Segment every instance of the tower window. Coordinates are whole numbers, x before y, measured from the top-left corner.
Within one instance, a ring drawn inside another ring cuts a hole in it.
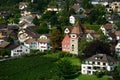
[[[72,51],[74,51],[74,45],[72,45]]]

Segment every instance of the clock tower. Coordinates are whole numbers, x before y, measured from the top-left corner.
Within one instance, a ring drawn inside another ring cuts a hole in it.
[[[84,29],[79,20],[75,25],[71,31],[70,38],[70,53],[77,55],[78,55],[80,50],[79,49],[80,43],[80,39],[84,34]]]

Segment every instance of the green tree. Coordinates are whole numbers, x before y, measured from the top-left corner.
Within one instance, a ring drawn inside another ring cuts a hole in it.
[[[51,39],[51,44],[53,48],[53,50],[59,49],[61,47],[61,43],[63,36],[61,31],[57,29],[53,29],[51,32],[50,41]]]
[[[39,26],[40,24],[39,19],[36,17],[35,17],[32,22],[36,25]]]
[[[46,23],[42,23],[41,25],[36,28],[35,27],[35,32],[39,33],[40,34],[45,34],[49,33],[49,31],[48,27]]]
[[[85,9],[89,9],[93,7],[92,3],[91,5],[91,0],[83,0],[82,5],[81,6]]]
[[[8,42],[13,43],[14,43],[14,39],[10,37],[8,37],[7,40]]]
[[[67,76],[73,74],[73,70],[74,70],[72,65],[70,61],[66,59],[65,59],[58,61],[57,66],[59,71],[62,76]]]
[[[92,24],[94,23],[101,24],[106,23],[106,19],[104,18],[105,12],[105,7],[101,5],[97,5],[96,7],[92,8],[91,13],[88,18],[88,22]]]
[[[97,53],[101,53],[111,55],[110,52],[110,45],[107,43],[102,41],[96,40],[93,41],[88,43],[83,51],[83,53],[84,53],[86,57],[91,57],[91,56],[96,54]],[[94,46],[93,47],[93,45],[94,45]]]
[[[0,24],[7,24],[6,20],[1,16],[0,17]]]

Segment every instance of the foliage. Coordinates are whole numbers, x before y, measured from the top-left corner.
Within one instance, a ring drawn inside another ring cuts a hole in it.
[[[73,68],[72,64],[69,60],[65,59],[58,61],[57,66],[61,75],[64,76],[69,75],[73,73]]]
[[[104,73],[105,72],[95,72],[95,75],[99,78],[103,77]]]
[[[0,50],[0,55],[3,56],[7,55],[10,56],[10,50],[6,49],[2,49],[4,50]]]
[[[14,43],[14,39],[10,37],[8,37],[7,40],[8,42],[13,43]]]
[[[40,25],[39,19],[36,17],[35,17],[32,22],[34,22],[32,23],[38,26]]]
[[[81,6],[85,9],[89,9],[93,7],[93,5],[92,5],[90,0],[83,0],[82,5]]]
[[[88,22],[91,24],[95,23],[99,24],[103,24],[106,23],[106,19],[104,18],[105,12],[105,7],[101,5],[96,5],[98,6],[94,7],[91,9],[91,13],[88,18]]]
[[[46,23],[42,23],[41,25],[35,28],[35,32],[39,33],[40,34],[45,34],[49,33],[49,31],[48,27]]]
[[[51,24],[52,25],[57,25],[58,23],[57,15],[55,11],[49,11],[45,12],[42,16],[40,20],[42,22],[46,22]]]
[[[6,24],[7,23],[5,19],[1,16],[0,17],[0,24]]]
[[[94,75],[81,75],[77,78],[74,79],[83,80],[111,80],[107,78],[109,78],[109,76],[103,76],[102,78],[98,78]]]
[[[80,54],[78,55],[82,55],[82,52],[85,48],[87,44],[86,38],[81,38],[80,43],[80,48],[79,46]]]
[[[119,31],[120,29],[120,22],[117,22],[115,23],[118,28]]]
[[[111,55],[110,52],[110,45],[109,47],[108,43],[102,41],[96,40],[93,41],[88,43],[88,44],[84,50],[83,49],[83,53],[84,53],[86,57],[91,57],[91,56],[96,54],[97,53],[101,53]],[[93,47],[93,45],[94,45],[94,46]]]
[[[57,61],[59,64],[59,61],[62,61],[57,56],[59,55],[55,53],[53,54],[49,54],[49,53],[45,55],[32,55],[28,57],[29,56],[23,56],[19,58],[8,60],[1,62],[0,63],[1,67],[0,65],[0,80],[64,80],[64,79],[60,74],[59,76],[59,71],[57,65]],[[75,61],[80,59],[76,58],[68,57],[70,58],[69,59],[69,60],[66,61],[68,62],[63,62],[67,64],[64,65],[67,65],[68,64],[69,66],[69,61],[70,63],[70,67],[71,65],[72,64],[79,64],[79,62]],[[70,62],[71,58],[72,58],[73,61],[71,62],[73,63]],[[65,58],[68,59],[67,57],[64,57],[65,60]],[[62,62],[61,64],[63,64]]]
[[[58,49],[61,47],[61,43],[63,36],[61,31],[57,29],[53,29],[51,32],[51,34],[50,38],[51,42],[50,42],[53,48],[53,50]]]
[[[28,10],[35,12],[38,11],[36,12],[43,13],[49,3],[49,0],[35,0],[34,3],[30,3],[28,6]]]

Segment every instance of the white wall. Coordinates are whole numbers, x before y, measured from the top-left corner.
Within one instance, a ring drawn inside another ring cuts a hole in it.
[[[18,56],[25,54],[26,54],[30,53],[30,49],[22,45],[21,45],[16,48],[12,50],[11,51],[11,57]]]

